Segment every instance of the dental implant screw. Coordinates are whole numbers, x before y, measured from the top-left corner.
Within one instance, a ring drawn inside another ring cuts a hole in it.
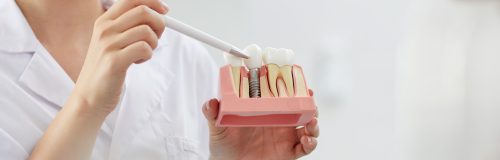
[[[249,58],[243,60],[246,66],[249,70],[249,89],[249,97],[252,98],[258,98],[261,96],[260,85],[260,79],[259,77],[260,73],[260,69],[262,65],[262,50],[258,45],[254,44],[247,46],[244,50],[244,52],[248,54]]]
[[[259,98],[261,97],[260,86],[259,78],[260,68],[254,68],[249,70],[249,85],[250,97],[253,98]]]

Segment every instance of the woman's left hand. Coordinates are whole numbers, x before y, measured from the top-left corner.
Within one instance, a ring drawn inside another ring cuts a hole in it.
[[[295,127],[216,127],[215,125],[218,114],[219,107],[219,103],[217,99],[212,99],[205,104],[203,108],[203,112],[208,121],[210,130],[210,147],[211,159],[224,160],[240,160],[273,159],[286,160],[297,159],[312,152],[317,145],[317,138],[319,134],[319,130],[317,118],[313,118],[305,127],[298,129]]]

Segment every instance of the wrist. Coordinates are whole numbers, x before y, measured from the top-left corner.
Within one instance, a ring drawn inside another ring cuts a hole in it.
[[[90,117],[104,120],[110,113],[111,111],[102,108],[92,104],[85,98],[79,94],[75,93],[70,96],[70,97],[65,107],[71,108],[73,110],[79,115],[85,117]]]

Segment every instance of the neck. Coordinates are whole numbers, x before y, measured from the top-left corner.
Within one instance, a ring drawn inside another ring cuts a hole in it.
[[[93,28],[94,21],[104,12],[100,0],[35,0],[37,1],[29,0],[16,0],[27,20],[40,42],[45,45],[61,45],[61,43],[75,42],[72,44],[87,43],[80,45],[88,46]]]

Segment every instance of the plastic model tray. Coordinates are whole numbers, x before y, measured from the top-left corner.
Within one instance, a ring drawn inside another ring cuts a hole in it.
[[[307,91],[308,96],[294,97],[272,97],[250,98],[241,98],[236,93],[234,89],[231,68],[231,66],[227,65],[220,68],[220,107],[216,125],[222,127],[266,127],[289,126],[302,126],[311,120],[316,115],[316,106],[313,98],[311,92]],[[300,66],[294,65],[292,69],[300,69],[298,73],[303,74]],[[264,65],[260,75],[265,75],[267,72]],[[241,77],[246,74],[246,69],[242,68]]]

